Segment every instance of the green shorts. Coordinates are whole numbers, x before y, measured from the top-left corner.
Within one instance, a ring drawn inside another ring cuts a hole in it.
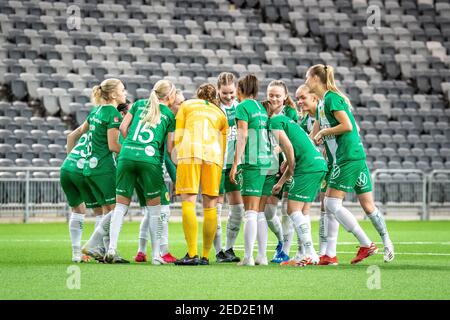
[[[262,195],[264,196],[268,196],[268,197],[272,195],[272,190],[275,184],[278,183],[280,176],[276,175],[267,175],[265,179],[265,182],[263,187],[263,191]],[[279,200],[280,198],[281,200],[282,196],[283,189],[282,189],[279,194],[275,195]]]
[[[229,192],[240,191],[240,188],[238,184],[235,184],[230,181],[230,173],[231,167],[230,169],[226,169],[222,171],[222,176],[219,190],[219,194],[222,195]]]
[[[86,179],[81,173],[77,173],[69,171],[62,169],[60,173],[60,182],[63,190],[66,196],[68,203],[70,207],[75,207],[79,205],[84,202],[87,208],[94,208],[100,206],[96,200],[90,189]]]
[[[311,173],[301,173],[292,177],[291,181],[288,195],[288,199],[300,202],[313,202],[315,199],[326,174],[326,172],[313,172]]]
[[[328,187],[343,191],[348,193],[354,191],[358,194],[360,194],[372,191],[372,185],[370,173],[365,160],[352,160],[354,161],[349,161],[339,164],[334,164],[330,176],[329,180]]]
[[[241,173],[236,177],[239,187],[240,185],[241,196],[256,196],[261,197],[262,195],[266,176],[261,169],[248,169],[242,168]]]
[[[140,207],[143,207],[147,205],[147,202],[144,196],[143,188],[140,182],[138,180],[135,187],[135,190],[138,200]],[[161,204],[162,205],[169,205],[170,203],[170,196],[166,185],[165,182],[162,186],[162,190],[160,198]]]
[[[142,192],[146,200],[152,199],[160,195],[162,190],[162,185],[164,184],[162,167],[159,165],[143,162],[124,159],[125,160],[119,160],[117,170],[117,179],[116,194],[129,198],[132,198],[133,191],[137,184],[137,180],[141,182]]]
[[[331,171],[331,168],[329,168],[329,169],[326,173],[325,177],[322,182],[321,184],[320,191],[320,192],[325,193],[327,189],[328,185],[328,183]]]
[[[100,206],[105,205],[115,204],[116,200],[115,186],[116,180],[115,172],[105,174],[101,175],[85,176],[90,189],[96,200]]]

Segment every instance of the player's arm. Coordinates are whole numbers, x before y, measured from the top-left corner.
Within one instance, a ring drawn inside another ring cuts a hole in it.
[[[310,133],[309,132],[309,136],[314,142],[314,138],[320,130],[320,127],[318,122],[320,121],[317,120],[315,121],[314,121],[312,129]]]
[[[284,130],[272,130],[272,132],[278,142],[280,147],[286,158],[287,166],[283,174],[280,178],[277,184],[273,187],[272,192],[274,194],[278,194],[281,190],[282,187],[291,176],[293,175],[295,166],[295,159],[293,147],[291,143]]]
[[[82,125],[81,125],[76,129],[69,133],[67,137],[67,142],[66,146],[67,153],[70,153],[82,135],[86,133],[89,129],[89,123],[85,120]]]
[[[107,130],[108,147],[111,152],[120,153],[121,147],[121,146],[119,143],[119,129],[117,128],[111,128]]]
[[[237,171],[237,167],[240,160],[245,151],[245,147],[247,142],[248,136],[248,123],[245,121],[241,120],[237,120],[237,130],[238,128],[237,137],[236,147],[235,151],[234,160],[232,167],[230,171],[230,181],[236,184],[235,176]]]
[[[341,135],[347,132],[348,132],[352,131],[353,127],[349,117],[348,116],[345,111],[340,110],[334,112],[334,116],[339,123],[337,126],[329,128],[325,128],[321,130],[314,136],[314,140],[317,144],[321,142],[323,137],[331,135]]]
[[[127,137],[129,127],[132,121],[133,117],[134,116],[130,113],[127,113],[122,121],[120,125],[119,130],[124,139]]]
[[[172,153],[174,149],[174,132],[169,132],[167,137],[166,148],[166,149],[164,153],[164,157],[165,165],[172,182],[176,182],[176,167],[171,157]]]

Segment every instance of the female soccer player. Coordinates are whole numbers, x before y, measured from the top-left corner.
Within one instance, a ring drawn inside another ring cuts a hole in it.
[[[267,220],[267,225],[276,236],[278,240],[278,242],[272,262],[279,263],[289,260],[288,252],[289,253],[293,232],[292,220],[287,216],[287,192],[283,192],[277,195],[272,195],[272,189],[279,178],[279,165],[283,160],[277,156],[275,161],[280,161],[272,166],[275,170],[267,174],[260,205],[260,212],[258,215],[258,222],[261,228],[258,228],[258,241],[263,244],[259,246],[259,258],[257,259],[266,263],[265,252],[263,248],[267,246],[267,234],[264,220]],[[266,108],[268,112],[273,112],[276,114],[282,114],[286,116],[297,123],[298,117],[294,102],[289,95],[287,85],[281,80],[274,80],[267,86],[267,98],[269,102],[268,107],[274,108],[274,112]],[[278,201],[282,198],[282,218],[281,223],[277,213]],[[274,145],[278,144],[274,140]]]
[[[217,95],[215,87],[210,84],[203,84],[197,90],[197,99],[191,99],[186,101],[181,105],[176,117],[175,147],[177,163],[176,193],[181,195],[182,203],[182,220],[184,233],[188,248],[188,252],[185,257],[176,261],[175,265],[209,265],[209,252],[214,240],[217,227],[217,221],[216,202],[218,197],[226,144],[226,135],[228,126],[227,119],[223,111],[218,107],[219,103],[216,99]],[[200,262],[197,253],[197,235],[198,225],[195,210],[195,204],[200,185],[203,198],[203,214],[204,218],[203,229],[203,248]]]
[[[99,260],[103,258],[103,252],[98,248],[103,246],[103,237],[108,235],[111,216],[115,206],[115,183],[116,165],[112,154],[120,152],[120,145],[118,139],[119,131],[118,129],[122,120],[122,116],[116,108],[120,104],[126,102],[126,91],[122,82],[117,79],[111,78],[105,80],[99,85],[94,86],[92,92],[92,103],[96,106],[89,114],[84,127],[90,129],[87,133],[88,139],[88,147],[86,161],[83,171],[90,189],[99,204],[102,205],[104,215],[87,244],[83,247],[82,252]]]
[[[83,174],[83,170],[85,163],[86,155],[86,148],[88,144],[88,137],[86,133],[89,129],[86,121],[80,127],[70,133],[67,137],[67,156],[60,169],[60,182],[69,204],[71,208],[71,214],[69,222],[69,229],[72,245],[72,261],[78,263],[83,261],[81,251],[81,241],[84,218],[86,212],[86,208],[92,208],[95,215],[101,217],[102,213],[102,209],[97,202],[89,187]]]
[[[304,266],[310,264],[319,264],[319,258],[314,250],[311,232],[310,223],[304,212],[309,212],[311,203],[315,198],[326,173],[327,169],[326,162],[307,134],[296,122],[281,114],[277,113],[278,110],[271,104],[271,115],[269,127],[276,140],[287,157],[287,162],[288,166],[279,180],[273,187],[273,194],[277,194],[281,191],[284,184],[292,177],[288,185],[288,214],[293,223],[297,235],[305,249],[305,255],[299,263],[294,265]]]
[[[236,110],[236,114],[238,133],[233,165],[230,171],[230,182],[237,184],[237,177],[241,186],[241,194],[243,198],[245,213],[244,233],[245,243],[245,249],[244,258],[237,265],[246,266],[255,266],[253,255],[254,244],[257,236],[257,214],[259,210],[260,199],[262,195],[266,174],[272,163],[272,157],[271,146],[268,137],[268,115],[266,110],[256,98],[258,93],[259,83],[255,75],[251,74],[239,80],[237,94],[240,102]],[[240,164],[239,172],[241,171],[238,179],[238,165]]]
[[[169,149],[173,143],[173,137],[170,133],[174,131],[175,117],[167,106],[175,102],[176,88],[170,81],[160,80],[154,85],[149,99],[143,99],[135,102],[125,117],[120,127],[120,132],[125,139],[118,160],[116,195],[116,206],[111,220],[110,237],[110,244],[105,260],[109,263],[116,263],[119,257],[116,251],[118,239],[123,219],[127,212],[136,183],[140,181],[147,204],[147,211],[150,216],[150,234],[152,242],[152,264],[166,264],[160,255],[160,233],[158,236],[158,228],[161,211],[160,198],[164,183],[161,162],[163,155],[160,151],[164,149],[164,144],[167,136]]]
[[[229,126],[227,136],[227,143],[221,182],[217,207],[218,225],[214,242],[217,262],[239,262],[240,258],[236,256],[233,249],[240,227],[244,211],[244,207],[238,184],[232,184],[229,178],[230,171],[233,161],[237,136],[237,128],[235,119],[236,113],[236,107],[238,103],[236,99],[236,79],[233,73],[223,72],[218,76],[217,83],[218,92],[221,108],[227,116]],[[225,251],[222,250],[221,243],[221,223],[220,219],[222,207],[224,200],[224,193],[226,196],[230,210],[227,223],[226,238],[226,244]]]
[[[306,76],[306,85],[324,102],[319,104],[316,117],[317,120],[313,128],[314,141],[318,144],[325,143],[328,159],[333,160],[333,167],[330,176],[328,188],[324,202],[326,211],[334,215],[339,222],[348,232],[353,233],[360,243],[360,247],[355,258],[351,261],[353,265],[378,252],[377,247],[367,236],[349,210],[344,207],[342,203],[346,193],[355,190],[359,198],[361,205],[382,238],[385,249],[385,262],[391,261],[394,257],[393,246],[389,236],[384,218],[374,203],[369,171],[365,160],[366,156],[359,135],[356,123],[350,109],[351,104],[347,97],[339,91],[335,84],[334,77],[334,71],[332,66],[319,64],[308,69]],[[337,263],[335,244],[331,246],[329,241],[325,260]]]
[[[170,215],[170,197],[166,185],[162,184],[161,203],[161,215],[162,231],[160,243],[160,250],[161,258],[167,263],[174,263],[177,259],[169,252],[168,235],[168,227]],[[139,238],[139,245],[138,252],[135,258],[135,262],[146,262],[147,258],[146,253],[147,243],[150,233],[149,224],[150,226],[150,216],[146,209],[145,209],[142,221],[141,219]],[[161,159],[161,166],[164,162],[167,171],[173,183],[176,183],[176,168],[167,152],[166,144],[165,142],[163,151],[164,159]],[[177,89],[176,92],[176,97],[174,103],[168,107],[175,116],[179,107],[185,99],[181,90]],[[140,205],[140,206],[146,208],[146,201],[141,188],[138,182],[136,189]]]
[[[332,166],[332,162],[328,161],[328,172],[322,183],[319,196],[320,198],[320,211],[321,209],[319,224],[319,254],[322,260],[326,253],[328,228],[332,229],[335,239],[331,241],[336,241],[339,224],[336,220],[333,215],[326,214],[324,203],[325,194],[327,187],[327,183]],[[312,131],[316,115],[317,106],[319,102],[318,98],[315,94],[311,93],[308,87],[304,84],[299,86],[296,92],[296,96],[297,104],[303,115],[300,124],[301,128],[309,135]],[[325,158],[326,156],[326,152],[321,151]],[[327,225],[331,223],[331,226]]]

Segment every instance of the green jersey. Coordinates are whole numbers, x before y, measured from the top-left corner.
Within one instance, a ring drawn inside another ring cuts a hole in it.
[[[271,148],[268,136],[268,115],[266,110],[259,101],[247,99],[239,103],[236,109],[236,120],[241,120],[248,123],[248,137],[245,149],[243,165],[248,168],[253,169],[267,168],[271,166],[272,159]]]
[[[224,163],[223,169],[227,169],[231,168],[234,160],[234,156],[237,138],[237,129],[236,118],[236,107],[239,103],[235,100],[231,106],[220,105],[222,110],[223,110],[227,117],[228,124],[229,126],[227,134],[227,142],[225,154]]]
[[[281,114],[271,117],[269,126],[270,130],[283,130],[291,142],[293,147],[296,164],[294,171],[294,175],[305,173],[318,172],[322,171],[326,172],[328,170],[327,163],[305,131],[294,121]]]
[[[107,133],[109,129],[116,128],[118,129],[122,120],[122,116],[113,105],[103,105],[94,108],[89,114],[87,119],[89,126],[88,137],[90,148],[87,153],[87,163],[84,167],[83,174],[86,176],[107,174],[115,171],[116,163],[112,152],[109,150]]]
[[[90,147],[89,143],[88,134],[86,133],[79,138],[78,142],[67,156],[62,165],[61,168],[62,169],[72,172],[82,173],[86,162],[87,153]]]
[[[292,120],[293,120],[298,123],[299,117],[296,110],[293,108],[289,106],[284,106],[284,107],[281,113],[286,116]]]
[[[164,154],[164,146],[167,134],[175,130],[175,118],[173,114],[167,106],[160,104],[160,120],[158,124],[151,126],[147,123],[142,121],[141,116],[145,110],[149,100],[143,99],[135,102],[129,111],[129,113],[133,115],[133,119],[130,125],[127,136],[123,144],[119,157],[119,161],[125,159],[156,164],[160,165],[162,163]]]
[[[338,136],[332,135],[323,138],[325,144],[328,160],[334,164],[339,164],[348,161],[365,159],[366,157],[363,145],[360,138],[356,124],[356,123],[347,103],[339,94],[331,91],[327,91],[324,96],[324,99],[319,102],[316,115],[316,118],[319,122],[320,129],[328,128],[337,126],[339,123],[332,112],[337,111],[344,111],[350,119],[353,128],[351,132],[347,132]]]
[[[314,123],[315,119],[312,117],[308,115],[306,115],[301,119],[300,124],[300,126],[305,132],[309,134],[312,130]]]

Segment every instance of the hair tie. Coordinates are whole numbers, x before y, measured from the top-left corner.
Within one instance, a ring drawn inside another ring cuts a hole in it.
[[[325,63],[324,68],[325,72],[327,72],[327,65]]]

